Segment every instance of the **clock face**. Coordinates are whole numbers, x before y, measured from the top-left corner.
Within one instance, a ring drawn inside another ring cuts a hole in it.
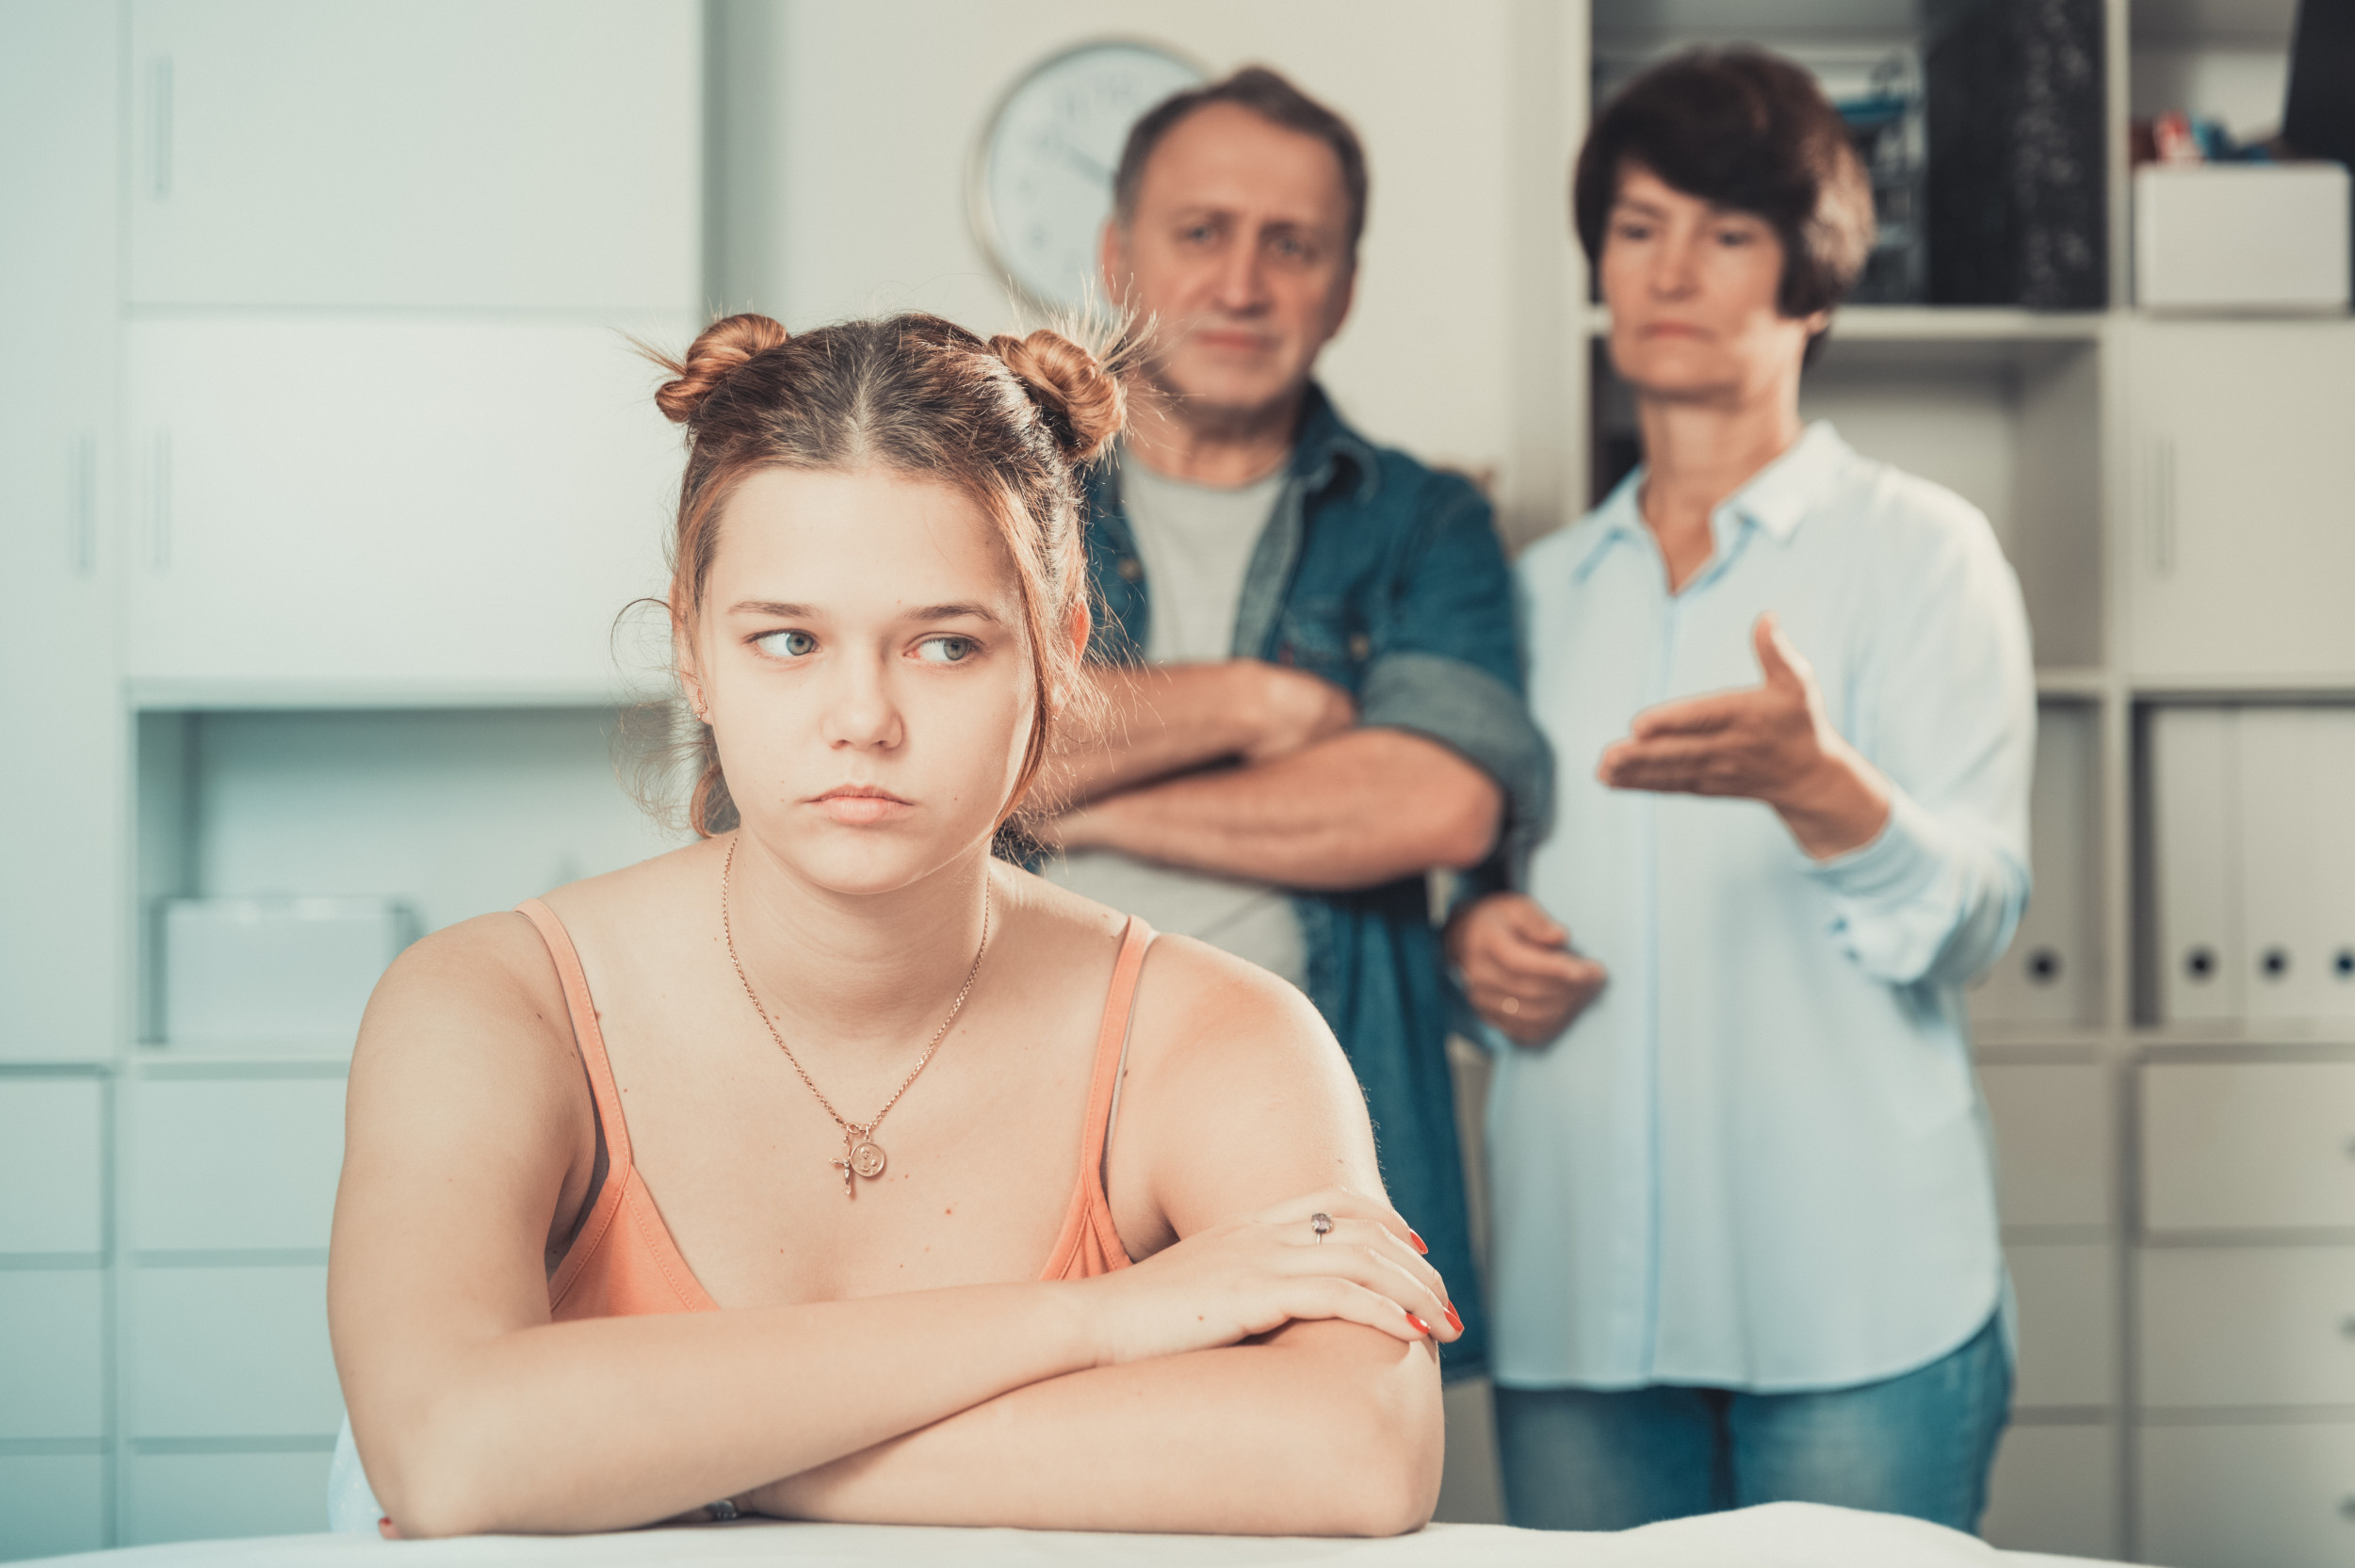
[[[973,195],[975,226],[984,248],[1027,296],[1049,308],[1077,308],[1096,291],[1098,237],[1112,208],[1114,172],[1129,132],[1141,116],[1170,95],[1206,80],[1198,66],[1151,43],[1114,40],[1081,45],[1047,59],[1014,86],[984,130],[976,160]]]

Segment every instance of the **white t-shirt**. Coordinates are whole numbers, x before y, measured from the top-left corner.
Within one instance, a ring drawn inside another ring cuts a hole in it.
[[[1145,656],[1157,665],[1218,661],[1231,657],[1235,623],[1250,562],[1284,488],[1285,469],[1242,488],[1214,488],[1166,477],[1128,457],[1119,476],[1125,509],[1145,567],[1150,608]],[[1196,937],[1305,987],[1307,958],[1300,926],[1287,891],[1270,884],[1177,868],[1108,850],[1080,850],[1050,862],[1045,872],[1052,880],[1121,912],[1138,913],[1158,929]]]

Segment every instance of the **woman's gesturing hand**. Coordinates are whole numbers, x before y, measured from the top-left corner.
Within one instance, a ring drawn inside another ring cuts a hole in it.
[[[1811,668],[1766,613],[1753,626],[1753,643],[1763,679],[1758,687],[1666,703],[1636,715],[1628,736],[1605,749],[1598,765],[1598,778],[1610,787],[1756,799],[1776,809],[1808,855],[1820,861],[1862,847],[1877,835],[1891,812],[1888,783],[1836,732]]]
[[[1358,1322],[1405,1341],[1457,1338],[1461,1332],[1443,1281],[1421,1255],[1413,1233],[1387,1202],[1334,1187],[1198,1231],[1142,1262],[1077,1285],[1087,1304],[1100,1366],[1229,1345],[1294,1320],[1337,1319]],[[1321,1236],[1312,1216],[1327,1216],[1331,1227]]]
[[[1525,894],[1506,893],[1489,896],[1456,911],[1444,935],[1448,957],[1464,979],[1469,999],[1482,1019],[1521,1045],[1540,1045],[1558,1036],[1608,983],[1604,966],[1569,949],[1567,932]]]

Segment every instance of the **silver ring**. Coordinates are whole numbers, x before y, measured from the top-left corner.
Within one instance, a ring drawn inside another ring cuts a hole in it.
[[[1315,1212],[1310,1217],[1310,1223],[1320,1245],[1324,1242],[1326,1236],[1333,1228],[1333,1221],[1330,1216],[1323,1212]]]
[[[707,1505],[707,1509],[714,1522],[728,1522],[739,1518],[739,1511],[732,1498],[723,1498]]]

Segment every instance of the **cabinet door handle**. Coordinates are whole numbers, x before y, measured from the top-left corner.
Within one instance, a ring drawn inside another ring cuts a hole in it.
[[[2152,567],[2156,576],[2171,576],[2176,565],[2177,548],[2176,455],[2170,439],[2160,438],[2153,444],[2151,499]]]
[[[173,139],[173,63],[171,55],[159,55],[150,63],[151,194],[155,201],[169,200],[171,193]]]
[[[67,546],[69,568],[75,576],[89,577],[96,567],[96,438],[85,434],[74,437],[69,446]]]
[[[171,557],[172,452],[170,433],[158,431],[152,440],[149,474],[148,540],[150,567],[157,575],[169,572]]]

